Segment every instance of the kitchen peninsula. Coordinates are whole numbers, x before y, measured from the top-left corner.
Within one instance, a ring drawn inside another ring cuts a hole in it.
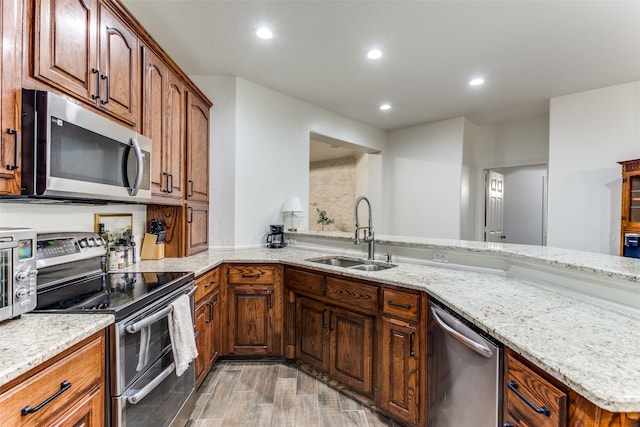
[[[613,425],[637,425],[640,409],[640,359],[636,354],[640,344],[637,332],[640,319],[640,265],[637,260],[554,248],[448,240],[400,238],[381,236],[377,238],[378,257],[389,251],[396,267],[376,272],[360,271],[316,263],[310,260],[335,254],[356,255],[350,235],[298,233],[287,237],[297,240],[297,244],[280,250],[267,248],[210,250],[185,258],[169,258],[139,263],[134,269],[138,271],[193,271],[198,278],[221,264],[265,264],[305,270],[414,291],[419,291],[439,300],[461,316],[501,342],[526,360],[598,407],[613,413],[629,413],[626,423]],[[1,358],[0,373],[6,373],[8,360]],[[3,354],[9,352],[11,343],[2,340]],[[13,379],[0,374],[0,386]],[[0,325],[0,334],[12,326],[9,322]],[[28,314],[20,322],[42,315]]]
[[[437,298],[459,314],[600,407],[613,412],[640,412],[640,361],[636,349],[640,347],[640,341],[635,342],[640,316],[640,263],[633,259],[556,248],[453,240],[377,236],[378,253],[390,252],[397,267],[383,271],[366,272],[319,264],[307,260],[334,253],[354,253],[351,233],[322,234],[293,234],[300,245],[277,250],[263,249],[212,250],[186,258],[147,261],[137,267],[151,271],[192,270],[197,276],[224,262],[277,263],[314,269],[424,291]],[[411,250],[431,256],[433,251],[447,253],[452,259],[457,255],[466,255],[470,259],[481,257],[505,269],[479,267],[475,268],[442,263],[420,264],[421,259],[396,258],[394,254]],[[603,298],[552,283],[550,277],[575,285],[580,280]],[[607,291],[612,294],[625,291],[627,306],[606,301]],[[547,276],[536,276],[536,271]],[[519,270],[513,274],[506,270]]]

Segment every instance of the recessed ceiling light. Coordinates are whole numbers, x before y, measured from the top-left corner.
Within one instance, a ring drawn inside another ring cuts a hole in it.
[[[484,79],[482,78],[475,78],[471,80],[470,79],[469,85],[472,86],[476,86],[484,84]]]
[[[380,50],[376,49],[372,49],[367,53],[367,57],[370,59],[378,59],[382,57],[382,53]]]
[[[256,32],[257,37],[261,38],[262,39],[271,39],[273,36],[273,34],[271,30],[265,27],[261,27],[263,28],[259,28]]]
[[[389,104],[381,104],[379,107],[380,110],[384,111],[389,110],[391,109],[391,105]]]

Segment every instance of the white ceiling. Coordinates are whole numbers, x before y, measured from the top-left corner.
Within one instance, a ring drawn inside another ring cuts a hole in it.
[[[235,75],[384,130],[395,129],[465,115],[478,125],[519,116],[547,111],[550,97],[640,80],[640,1],[384,1],[318,1],[121,0],[166,51],[189,75]],[[254,31],[262,25],[270,26],[275,36],[269,41],[256,39]],[[384,56],[375,62],[366,58],[367,51],[374,47],[382,49]],[[468,87],[468,81],[474,76],[483,76],[487,82],[482,87]],[[382,113],[377,106],[385,101],[394,108]]]

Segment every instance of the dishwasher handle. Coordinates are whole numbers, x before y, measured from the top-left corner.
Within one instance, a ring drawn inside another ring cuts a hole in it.
[[[431,306],[431,311],[436,321],[443,330],[445,332],[464,345],[475,352],[486,358],[492,358],[493,352],[489,348],[482,344],[477,342],[470,338],[466,336],[462,333],[456,330],[449,325],[440,317],[438,313],[439,309],[437,307]]]

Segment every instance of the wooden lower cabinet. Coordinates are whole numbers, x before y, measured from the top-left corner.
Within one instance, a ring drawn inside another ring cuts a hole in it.
[[[362,395],[372,398],[373,394],[373,352],[374,318],[303,297],[298,297],[296,303],[296,358],[313,368],[323,371],[336,380]]]
[[[422,376],[421,369],[425,369],[421,361],[423,355],[421,349],[422,340],[419,326],[399,319],[384,317],[382,321],[382,332],[381,343],[382,351],[380,357],[380,381],[378,405],[384,410],[397,419],[412,425],[419,425],[420,420],[422,400],[421,387]]]
[[[196,283],[197,289],[196,293],[195,312],[196,344],[198,352],[198,356],[195,363],[196,375],[196,389],[200,386],[213,366],[219,355],[220,351],[221,312],[220,303],[220,272],[218,268],[214,269],[196,278]]]
[[[504,400],[504,426],[523,427],[565,427],[567,423],[567,407],[568,401],[566,392],[561,390],[549,381],[541,376],[523,362],[514,356],[513,352],[507,351],[505,355],[505,379],[503,392]]]
[[[53,426],[103,426],[105,421],[105,333],[101,331],[73,347],[61,355],[25,374],[15,381],[14,386],[5,390],[0,393],[0,416],[3,426],[32,426],[36,425]],[[23,415],[30,408],[37,408],[42,405],[39,409]]]
[[[235,285],[228,288],[228,332],[229,336],[228,347],[228,353],[236,355],[275,355],[275,344],[273,332],[274,322],[274,287],[259,285]]]
[[[282,267],[273,265],[253,264],[231,264],[224,267],[224,289],[223,300],[227,310],[226,322],[224,329],[225,354],[235,356],[257,355],[264,356],[282,356]]]

